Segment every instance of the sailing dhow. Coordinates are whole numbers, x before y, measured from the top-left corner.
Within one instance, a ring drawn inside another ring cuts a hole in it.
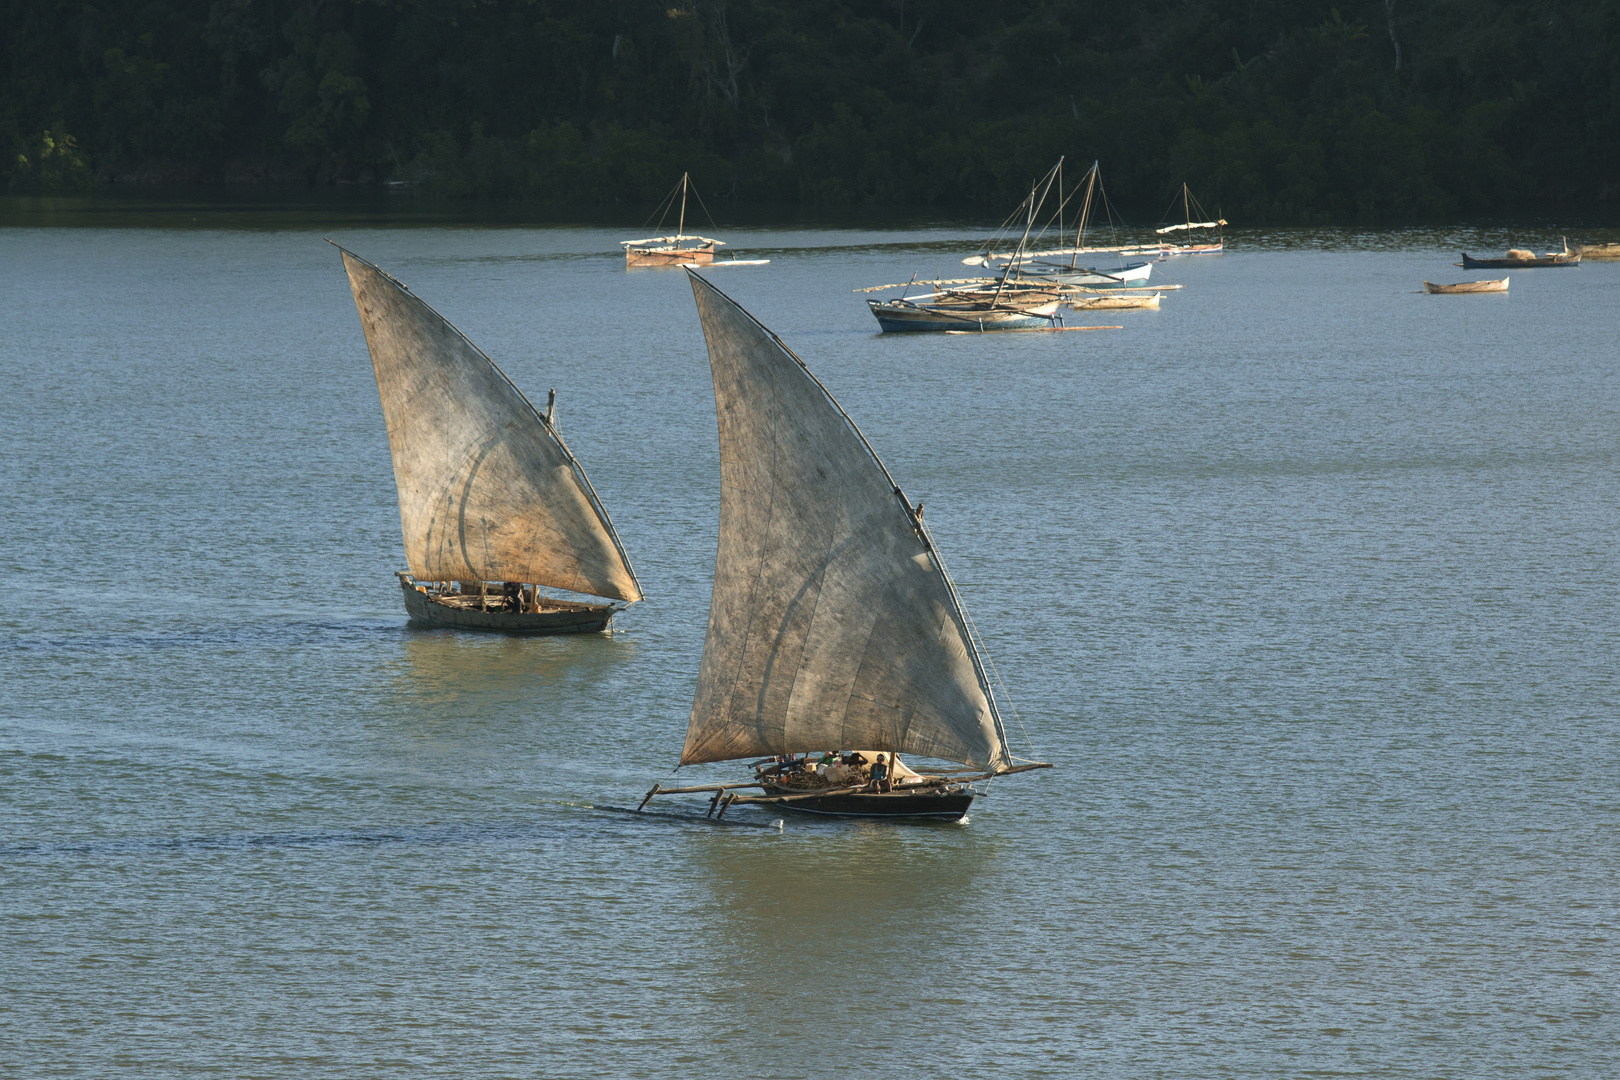
[[[595,632],[606,629],[617,612],[642,598],[642,591],[609,518],[583,470],[561,438],[554,423],[555,391],[542,415],[492,361],[438,313],[380,268],[340,248],[374,367],[393,460],[408,570],[397,573],[410,619],[424,625],[535,634]],[[601,603],[547,595],[549,588],[618,602]]]
[[[975,797],[972,782],[1049,765],[1014,759],[974,634],[922,518],[922,508],[911,504],[854,423],[806,366],[775,335],[701,276],[689,273],[709,352],[717,407],[721,456],[720,528],[711,611],[681,765],[761,758],[751,782],[666,789],[657,785],[648,795],[712,791],[711,814],[735,804],[762,803],[839,816],[961,818]],[[965,769],[911,769],[897,760],[899,753],[960,763]]]

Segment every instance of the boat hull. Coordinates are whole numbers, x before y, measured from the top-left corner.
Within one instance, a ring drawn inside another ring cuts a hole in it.
[[[1424,282],[1427,292],[1431,294],[1466,294],[1489,293],[1504,293],[1508,291],[1509,278],[1452,284],[1440,284]]]
[[[669,267],[696,264],[708,264],[714,262],[715,250],[712,245],[701,247],[684,249],[668,248],[626,248],[626,268],[665,266]]]
[[[1569,266],[1579,266],[1581,258],[1580,254],[1546,256],[1527,259],[1492,258],[1484,259],[1476,259],[1463,252],[1461,265],[1465,269],[1492,269],[1543,268]]]
[[[1043,329],[1061,324],[1061,317],[1054,314],[1058,306],[1058,300],[1042,302],[1023,309],[998,309],[975,311],[968,307],[956,311],[941,305],[916,305],[901,301],[867,301],[883,332],[983,332],[1009,330]]]
[[[399,576],[405,607],[412,623],[430,628],[469,630],[525,635],[553,635],[601,632],[607,630],[619,608],[613,605],[592,605],[567,601],[551,601],[539,612],[486,611],[442,603],[418,586],[403,572]]]
[[[974,798],[974,793],[966,788],[953,791],[869,793],[857,792],[797,799],[787,802],[768,804],[786,810],[823,816],[877,818],[919,818],[945,820],[958,820],[966,815]],[[767,784],[765,791],[767,795],[803,795],[803,790]]]

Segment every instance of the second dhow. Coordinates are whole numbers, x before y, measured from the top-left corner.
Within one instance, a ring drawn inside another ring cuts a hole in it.
[[[974,782],[1051,765],[1014,759],[973,631],[922,518],[922,506],[911,504],[852,420],[815,376],[774,334],[697,273],[689,274],[710,358],[717,410],[721,467],[719,536],[710,617],[680,765],[756,759],[753,780],[667,789],[657,784],[642,801],[680,792],[711,792],[710,814],[721,815],[733,804],[758,804],[832,816],[960,819],[975,798]],[[900,753],[966,766],[908,768],[897,759]]]
[[[606,630],[615,614],[644,595],[611,522],[583,470],[555,428],[552,399],[542,415],[492,361],[449,322],[380,268],[340,248],[374,367],[393,460],[408,570],[397,573],[411,621],[429,626],[526,634],[582,633]],[[551,588],[581,595],[583,600],[546,595]]]

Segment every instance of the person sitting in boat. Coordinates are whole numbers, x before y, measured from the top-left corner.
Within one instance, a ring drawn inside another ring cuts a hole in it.
[[[504,582],[503,590],[502,610],[510,612],[519,612],[522,608],[520,596],[521,584],[514,582]]]
[[[870,771],[870,788],[876,792],[888,792],[893,788],[888,778],[889,772],[886,755],[879,753]]]

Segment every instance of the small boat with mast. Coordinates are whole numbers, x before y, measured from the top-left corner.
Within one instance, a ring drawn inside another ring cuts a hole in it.
[[[834,816],[959,819],[968,811],[978,782],[1051,765],[1013,758],[977,636],[923,520],[922,505],[912,505],[855,424],[805,365],[778,337],[695,271],[689,274],[709,353],[717,405],[721,459],[720,525],[711,611],[680,765],[755,759],[752,780],[669,788],[655,784],[638,809],[657,796],[709,792],[711,816],[737,805],[765,805]],[[957,763],[961,768],[920,766],[917,757]],[[915,757],[910,768],[895,759],[901,753]],[[812,753],[830,759],[817,768]]]
[[[393,461],[408,570],[396,572],[411,622],[436,627],[538,635],[605,631],[618,611],[642,598],[642,591],[604,506],[556,428],[554,389],[542,415],[490,359],[444,318],[383,270],[340,247],[376,376]],[[551,595],[548,590],[566,590],[572,597]]]
[[[1180,232],[1187,233],[1186,240],[1191,241],[1194,230],[1217,229],[1217,238],[1215,242],[1198,244],[1187,242],[1179,244],[1167,242],[1161,245],[1160,252],[1164,255],[1189,255],[1222,253],[1224,249],[1224,227],[1228,222],[1223,217],[1212,221],[1192,221],[1191,206],[1199,206],[1199,217],[1207,216],[1202,207],[1190,194],[1190,187],[1184,181],[1180,195],[1184,205],[1184,222],[1155,229],[1155,233],[1161,236]]]
[[[701,208],[703,202],[691,186],[689,173],[683,173],[682,178],[653,212],[659,216],[659,228],[679,195],[678,232],[672,236],[661,236],[620,242],[625,249],[626,267],[672,266],[710,263],[714,260],[716,246],[724,246],[725,241],[699,236],[688,236],[683,232],[688,193],[697,198]]]

